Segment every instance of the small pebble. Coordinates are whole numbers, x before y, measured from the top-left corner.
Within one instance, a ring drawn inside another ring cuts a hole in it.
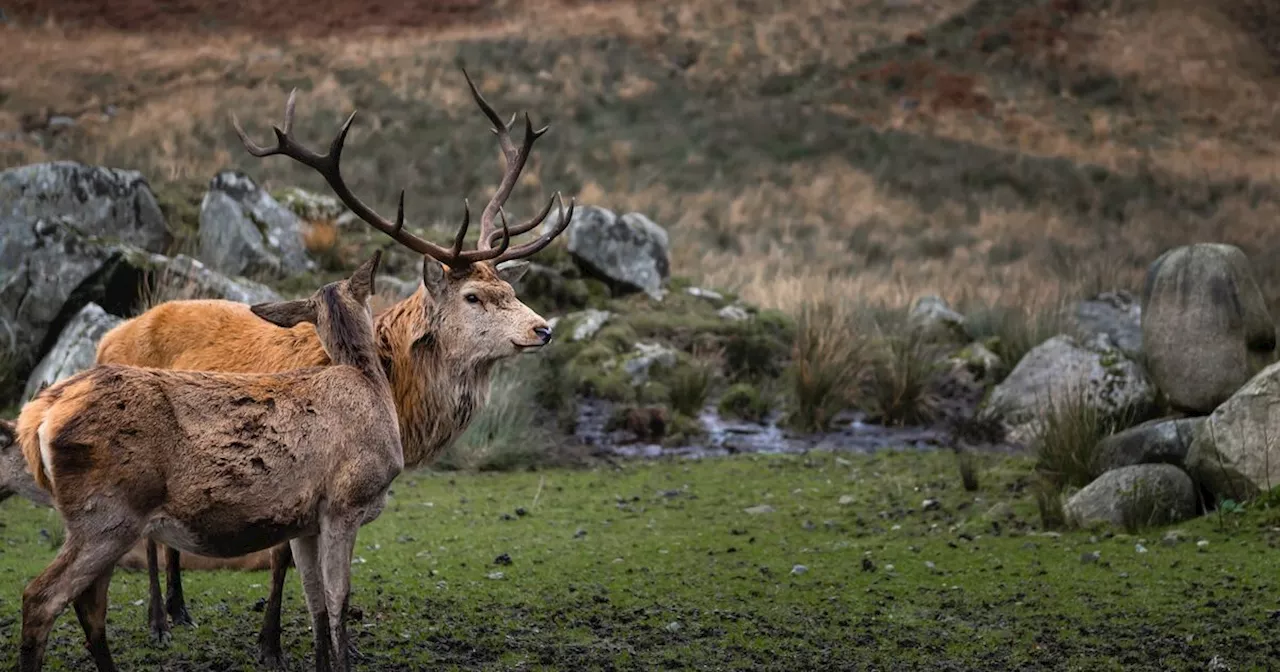
[[[793,566],[791,573],[793,575],[800,575],[806,573],[809,569],[803,565],[798,564]]]
[[[1135,545],[1135,551],[1140,554],[1147,553],[1148,551],[1146,547],[1143,544],[1139,543]]]
[[[504,572],[499,571],[488,573],[487,578],[491,580],[501,580],[505,578]]]

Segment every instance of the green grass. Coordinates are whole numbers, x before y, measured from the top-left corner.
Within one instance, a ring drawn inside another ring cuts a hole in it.
[[[1274,634],[1277,586],[1274,558],[1280,520],[1274,508],[1206,518],[1183,525],[1183,541],[1166,546],[1161,529],[1143,536],[1035,533],[1030,459],[980,455],[981,488],[969,494],[959,484],[953,454],[814,455],[623,463],[619,468],[503,474],[418,473],[401,477],[382,516],[360,532],[354,568],[355,641],[370,658],[356,669],[694,669],[1201,670],[1215,656],[1235,670],[1262,669],[1280,653]],[[267,594],[267,573],[186,573],[187,594],[198,628],[178,630],[168,651],[146,644],[144,576],[120,570],[112,586],[109,633],[122,669],[251,669],[258,614],[251,607]],[[0,642],[0,668],[15,663],[21,589],[53,556],[38,530],[56,528],[56,514],[13,499],[0,506]],[[291,574],[286,596],[284,641],[296,670],[310,663],[310,648],[296,576]],[[58,619],[46,670],[84,669],[89,665],[72,612]],[[773,512],[744,513],[762,504]],[[926,512],[923,499],[941,503]],[[511,565],[494,564],[505,553]]]

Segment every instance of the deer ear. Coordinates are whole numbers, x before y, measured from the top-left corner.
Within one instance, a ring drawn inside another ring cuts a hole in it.
[[[508,283],[513,284],[517,282],[523,277],[530,267],[529,262],[521,260],[504,262],[500,267],[496,269],[499,278]]]
[[[447,273],[443,265],[431,257],[424,256],[423,267],[423,281],[428,291],[432,296],[437,298],[441,296],[447,286]]]
[[[316,311],[312,302],[308,299],[290,301],[253,304],[250,309],[256,316],[283,328],[290,328],[304,322],[315,323],[317,319]]]
[[[365,262],[353,273],[348,282],[348,287],[358,301],[363,302],[371,295],[375,293],[375,275],[380,262],[381,250],[377,250],[370,259]]]

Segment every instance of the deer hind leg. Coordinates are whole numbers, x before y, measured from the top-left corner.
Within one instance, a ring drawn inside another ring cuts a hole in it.
[[[152,641],[158,645],[167,645],[171,639],[169,623],[164,610],[159,578],[158,557],[157,543],[149,537],[145,543],[149,585],[148,619]]]
[[[97,667],[100,672],[112,671],[116,669],[107,643],[105,630],[108,599],[108,590],[114,567],[114,564],[105,570],[74,601],[75,612],[85,634],[88,650]]]
[[[167,546],[166,555],[166,569],[167,587],[166,612],[174,625],[185,626],[194,626],[195,623],[189,614],[185,602],[181,578],[181,552],[174,548]]]
[[[328,672],[334,657],[331,652],[330,619],[326,605],[319,551],[320,541],[318,535],[291,539],[292,554],[299,573],[312,624],[315,653],[315,669],[319,672]]]
[[[272,549],[270,557],[272,572],[270,591],[258,640],[259,651],[258,660],[263,666],[275,669],[286,669],[281,644],[281,612],[282,596],[289,565],[292,561],[291,544],[285,543]]]
[[[346,672],[350,664],[350,647],[345,618],[349,602],[350,584],[350,568],[355,541],[359,527],[355,521],[338,519],[332,520],[321,520],[320,558],[326,607],[330,617],[331,635],[331,650],[333,654],[333,672]]]
[[[19,671],[34,672],[41,668],[49,634],[56,618],[73,598],[79,597],[124,555],[138,538],[136,534],[123,533],[117,529],[116,534],[85,534],[73,529],[68,529],[66,541],[52,563],[23,592],[22,631],[19,655]],[[112,666],[103,668],[99,662],[99,670],[113,670]]]

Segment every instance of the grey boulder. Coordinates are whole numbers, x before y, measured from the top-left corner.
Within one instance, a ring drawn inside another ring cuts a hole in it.
[[[669,236],[663,228],[639,213],[630,213],[619,216],[605,208],[585,206],[576,210],[565,235],[569,252],[586,271],[603,280],[619,293],[642,291],[656,299],[662,299],[663,285],[670,273]],[[544,226],[544,231],[559,224],[559,215],[553,215]]]
[[[92,366],[95,361],[97,343],[107,331],[123,322],[122,318],[109,314],[95,303],[90,302],[83,307],[62,330],[54,346],[33,370],[27,381],[23,402],[30,400],[40,389]]]
[[[1184,464],[1197,428],[1205,421],[1203,417],[1196,418],[1158,419],[1146,422],[1107,437],[1100,441],[1095,452],[1096,467],[1101,471],[1139,464],[1166,463],[1180,466]]]
[[[1280,364],[1275,364],[1260,372],[1210,414],[1196,431],[1187,458],[1187,467],[1191,474],[1212,493],[1226,499],[1244,500],[1280,485]]]
[[[1172,249],[1159,257],[1148,269],[1142,300],[1142,334],[1146,363],[1153,379],[1174,406],[1192,412],[1207,413],[1226,400],[1270,360],[1276,341],[1275,327],[1247,258],[1238,247],[1219,244],[1196,244]]]
[[[1106,472],[1071,497],[1063,507],[1068,521],[1077,526],[1087,526],[1097,523],[1105,523],[1130,529],[1185,520],[1195,516],[1197,499],[1194,483],[1188,475],[1176,466],[1165,464],[1143,464],[1123,467]]]
[[[213,178],[202,202],[199,217],[199,254],[218,272],[231,276],[260,275],[278,277],[292,275],[314,269],[314,262],[308,259],[302,240],[302,222],[295,213],[279,203],[247,175],[237,171],[223,171]]]

